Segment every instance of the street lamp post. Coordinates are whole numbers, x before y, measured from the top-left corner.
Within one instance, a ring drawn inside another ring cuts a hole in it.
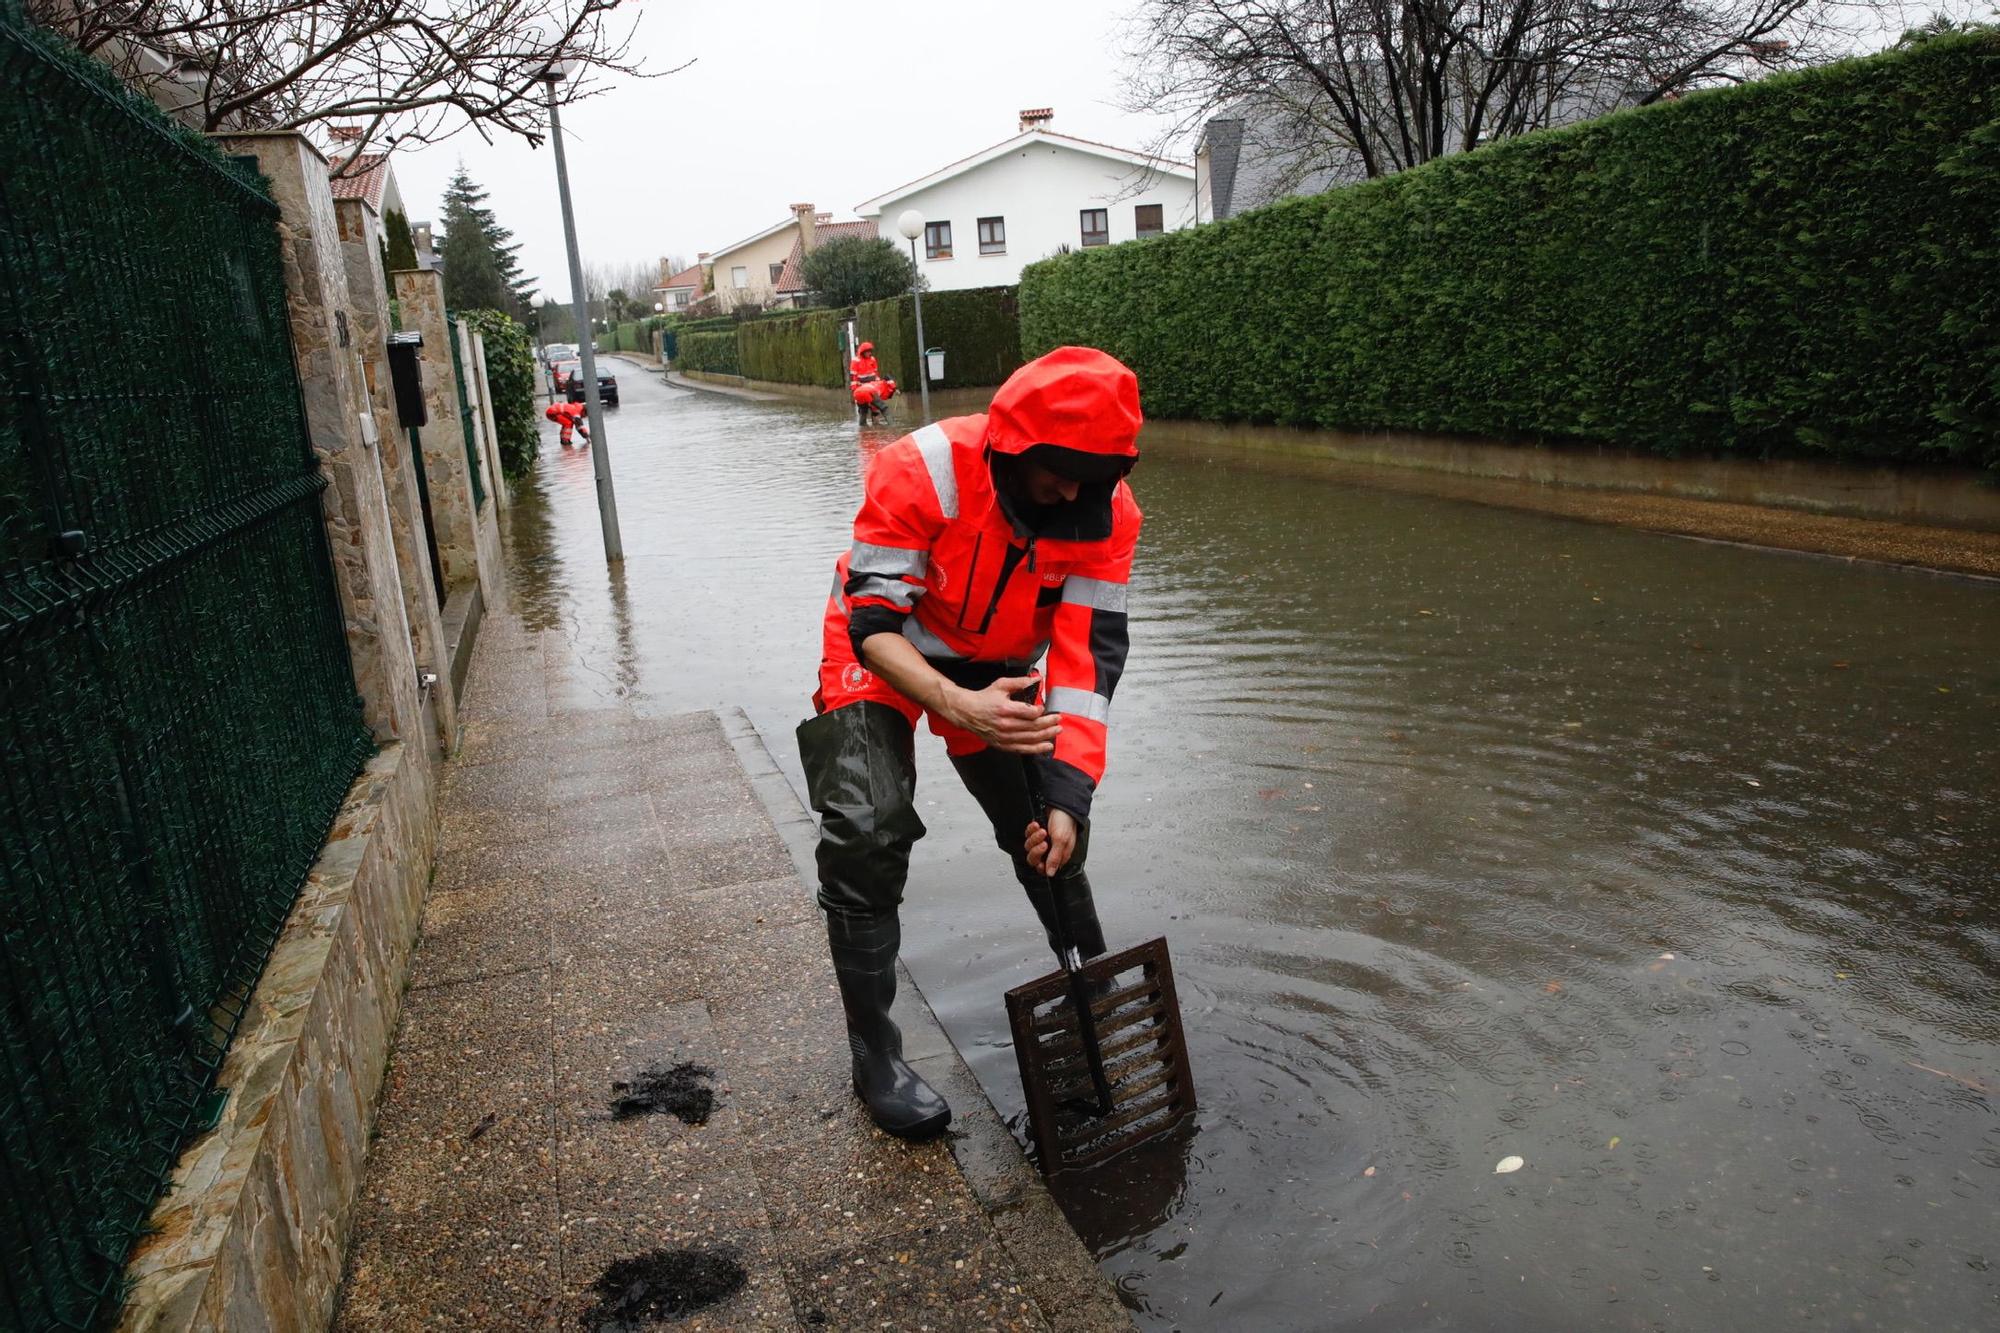
[[[566,244],[575,322],[581,333],[579,351],[590,437],[590,446],[606,560],[614,564],[622,561],[623,553],[612,474],[602,419],[595,364],[594,327],[590,319],[580,260],[559,117],[556,85],[572,71],[574,62],[564,61],[554,63],[543,76],[548,86],[548,110]]]
[[[928,363],[924,332],[921,299],[922,277],[916,266],[916,239],[924,232],[925,220],[920,210],[908,209],[898,217],[898,230],[909,240],[913,270],[913,294],[914,298],[918,363],[916,370],[919,380],[923,416],[926,424],[932,419],[928,391]]]

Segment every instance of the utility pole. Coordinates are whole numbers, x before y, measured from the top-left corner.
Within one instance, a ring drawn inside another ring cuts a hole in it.
[[[595,362],[594,335],[582,273],[557,102],[556,85],[570,73],[573,62],[560,61],[550,67],[544,78],[548,86],[548,108],[572,291],[572,307],[579,334],[579,352],[590,435],[590,446],[606,560],[614,564],[622,562],[623,554],[611,467],[603,424]]]
[[[918,364],[916,370],[919,380],[923,418],[927,424],[932,420],[928,390],[928,354],[924,335],[921,302],[922,277],[916,266],[916,238],[924,232],[925,220],[919,210],[909,209],[901,214],[898,221],[899,230],[909,240],[914,277],[913,286]]]

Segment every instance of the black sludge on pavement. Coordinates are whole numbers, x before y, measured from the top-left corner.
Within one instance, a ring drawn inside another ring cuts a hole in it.
[[[613,1262],[593,1285],[597,1303],[582,1316],[582,1326],[598,1333],[625,1333],[641,1329],[656,1321],[682,1317],[728,1299],[744,1286],[747,1277],[733,1248],[657,1250]]]
[[[682,1062],[669,1067],[656,1064],[645,1067],[631,1082],[614,1082],[612,1089],[616,1095],[611,1108],[615,1119],[625,1119],[648,1114],[672,1114],[688,1125],[706,1124],[715,1104],[714,1090],[706,1084],[715,1074],[711,1068],[689,1062]]]

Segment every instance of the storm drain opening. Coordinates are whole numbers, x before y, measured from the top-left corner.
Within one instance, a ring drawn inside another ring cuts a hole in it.
[[[596,1302],[582,1317],[582,1326],[594,1333],[633,1333],[655,1322],[681,1318],[729,1299],[745,1285],[747,1276],[733,1248],[656,1250],[612,1262],[592,1286]]]
[[[672,1114],[687,1125],[705,1125],[714,1107],[715,1097],[709,1082],[715,1075],[711,1068],[690,1062],[683,1062],[670,1066],[659,1064],[649,1065],[630,1081],[613,1082],[612,1090],[615,1095],[611,1107],[613,1118],[621,1120],[648,1114]]]

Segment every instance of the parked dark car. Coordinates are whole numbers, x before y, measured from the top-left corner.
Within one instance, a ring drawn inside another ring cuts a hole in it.
[[[618,385],[614,375],[600,364],[597,370],[598,391],[600,402],[609,406],[617,406],[619,401]],[[585,400],[585,390],[579,362],[575,372],[564,379],[569,402],[581,402]]]

